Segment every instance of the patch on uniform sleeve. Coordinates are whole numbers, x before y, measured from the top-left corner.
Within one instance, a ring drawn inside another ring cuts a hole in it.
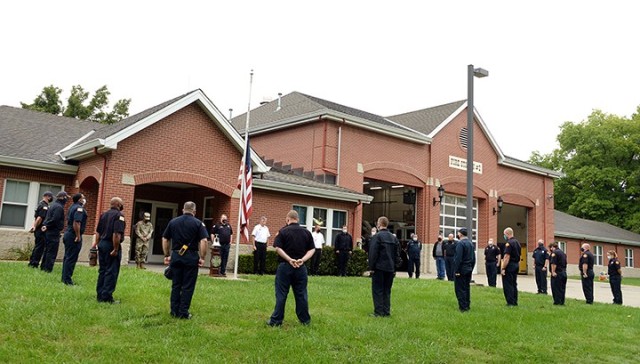
[[[511,245],[507,242],[505,246],[508,247]]]
[[[585,254],[583,254],[583,258],[587,258],[587,255]]]
[[[551,257],[555,257],[555,253],[553,253],[552,252]]]
[[[124,216],[120,216],[119,219],[121,221],[125,221],[125,220]]]
[[[79,207],[77,210],[77,212],[83,212],[83,208]]]
[[[619,261],[616,261],[616,264],[619,265],[620,264]]]
[[[48,206],[45,206],[41,209],[45,210],[48,210]]]
[[[201,223],[203,227],[207,226],[203,223]]]

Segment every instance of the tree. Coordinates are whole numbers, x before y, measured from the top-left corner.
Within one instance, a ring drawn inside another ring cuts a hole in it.
[[[99,88],[87,104],[87,100],[89,100],[89,93],[84,90],[82,86],[78,85],[73,86],[69,97],[67,100],[67,106],[63,108],[63,104],[59,99],[63,90],[52,85],[43,88],[41,94],[37,96],[32,104],[28,104],[21,102],[23,108],[28,109],[85,120],[108,124],[111,124],[129,116],[129,106],[132,99],[122,99],[117,101],[110,112],[108,110],[109,99],[110,93],[106,85]]]
[[[557,209],[582,218],[605,222],[640,234],[640,105],[630,119],[595,110],[584,122],[576,123],[567,122],[562,125],[560,133],[557,138],[560,147],[545,156],[535,151],[529,159],[530,163],[562,172],[564,176],[555,181],[555,205]]]

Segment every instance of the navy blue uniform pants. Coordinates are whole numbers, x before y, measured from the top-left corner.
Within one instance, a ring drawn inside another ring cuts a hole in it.
[[[485,264],[487,280],[490,287],[496,287],[497,281],[497,267],[496,262],[486,262]]]
[[[565,301],[566,288],[567,278],[566,272],[557,273],[556,277],[551,276],[551,287],[554,305],[564,305]]]
[[[340,253],[338,253],[338,275],[341,276],[346,276],[347,274],[347,266],[349,258],[349,251],[340,251]]]
[[[68,231],[63,235],[63,242],[65,247],[65,251],[63,263],[62,276],[62,282],[66,284],[73,284],[72,276],[74,272],[75,268],[82,245],[82,241],[75,243],[75,233]]]
[[[38,229],[38,230],[34,231],[34,240],[35,238],[34,248],[31,255],[30,260],[29,266],[36,268],[40,265],[40,262],[43,256],[46,240],[45,233]]]
[[[420,258],[419,256],[415,256],[413,257],[409,256],[408,263],[408,274],[410,278],[412,277],[415,267],[415,274],[416,278],[419,278],[420,274]]]
[[[468,311],[470,308],[470,287],[472,272],[462,274],[455,276],[454,284],[455,292],[458,302],[460,311]]]
[[[120,248],[116,256],[111,256],[110,253],[113,249],[113,245],[112,242],[105,240],[101,240],[98,245],[99,274],[97,282],[97,300],[101,302],[114,302],[113,293],[115,290],[119,274],[122,251]]]
[[[613,296],[613,303],[616,304],[620,304],[620,306],[623,302],[622,298],[621,283],[621,278],[623,278],[619,275],[611,276],[610,274],[609,279],[611,289]]]
[[[58,253],[60,241],[60,237],[59,232],[50,233],[46,231],[45,235],[46,239],[42,261],[41,268],[44,271],[48,272],[52,272],[56,258]]]
[[[394,272],[388,272],[379,270],[375,270],[371,276],[372,288],[372,294],[374,309],[374,314],[378,316],[390,316],[390,300],[391,290],[395,274]]]
[[[319,268],[322,254],[322,248],[318,249],[316,248],[311,260],[311,270],[310,274],[313,275],[317,275],[318,273]]]
[[[518,263],[510,262],[507,266],[505,271],[505,275],[502,276],[503,290],[507,305],[517,306],[518,302],[517,278],[518,270]]]
[[[581,273],[581,280],[583,292],[586,300],[587,305],[588,304],[592,304],[594,299],[593,296],[594,278],[594,274],[593,270],[587,270],[587,275],[586,279]]]
[[[253,252],[254,256],[254,274],[259,274],[261,275],[265,273],[267,245],[266,243],[261,243],[255,242],[256,250]]]
[[[198,273],[198,269],[199,253],[193,250],[187,250],[184,255],[180,256],[177,251],[172,251],[170,267],[173,274],[171,295],[170,300],[171,308],[171,314],[177,317],[188,318],[190,306],[195,289]]]
[[[445,267],[447,279],[449,281],[453,281],[455,277],[454,278],[453,265],[453,261],[454,257],[452,255],[451,257],[447,256],[446,258],[445,256]]]
[[[543,270],[543,266],[535,266],[535,276],[537,287],[537,292],[540,293],[547,294],[547,269]]]
[[[307,287],[308,278],[307,273],[307,269],[304,265],[298,268],[294,268],[288,263],[281,262],[278,266],[275,278],[275,291],[276,303],[268,324],[276,326],[281,325],[284,319],[286,302],[290,288],[292,288],[296,304],[296,314],[299,321],[304,324],[308,324],[311,319],[309,312],[308,302]]]
[[[221,263],[220,268],[219,270],[220,274],[226,274],[226,270],[228,262],[229,255],[230,249],[231,244],[222,244],[220,247],[220,253]]]

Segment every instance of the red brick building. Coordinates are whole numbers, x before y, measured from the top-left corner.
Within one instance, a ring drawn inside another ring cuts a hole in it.
[[[466,101],[461,101],[395,116],[384,117],[295,92],[252,110],[249,131],[252,149],[254,178],[253,225],[259,216],[268,216],[272,233],[280,227],[287,211],[294,208],[301,214],[302,224],[310,228],[315,218],[323,221],[328,243],[345,223],[356,240],[367,234],[378,216],[385,215],[393,222],[391,227],[402,241],[415,231],[425,244],[423,271],[432,273],[431,244],[439,233],[448,234],[465,225],[466,163]],[[209,227],[223,213],[228,214],[235,231],[239,199],[236,184],[244,143],[240,133],[244,133],[246,116],[241,115],[229,122],[201,90],[196,90],[146,110],[112,125],[104,125],[4,106],[0,107],[0,197],[0,255],[6,256],[9,248],[23,245],[32,238],[28,232],[35,207],[44,191],[64,189],[70,193],[83,192],[89,199],[87,233],[93,232],[100,213],[108,208],[109,199],[115,195],[124,199],[128,228],[126,243],[130,241],[131,229],[143,211],[150,212],[157,232],[150,256],[151,261],[161,262],[160,233],[170,218],[178,215],[184,202],[192,199],[198,206],[197,214]],[[474,110],[474,233],[480,254],[489,238],[500,241],[504,227],[511,226],[529,257],[538,239],[553,241],[559,226],[554,225],[553,180],[559,174],[504,155],[479,114]],[[640,244],[640,239],[621,239],[633,252]],[[522,259],[522,272],[528,271],[530,259]],[[438,187],[444,188],[444,197],[440,202]]]

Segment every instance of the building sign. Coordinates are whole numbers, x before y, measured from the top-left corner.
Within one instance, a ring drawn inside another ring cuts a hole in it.
[[[449,167],[464,170],[466,170],[467,166],[467,160],[465,159],[453,156],[449,156]],[[478,174],[482,174],[482,163],[477,162],[473,162],[473,172]]]

